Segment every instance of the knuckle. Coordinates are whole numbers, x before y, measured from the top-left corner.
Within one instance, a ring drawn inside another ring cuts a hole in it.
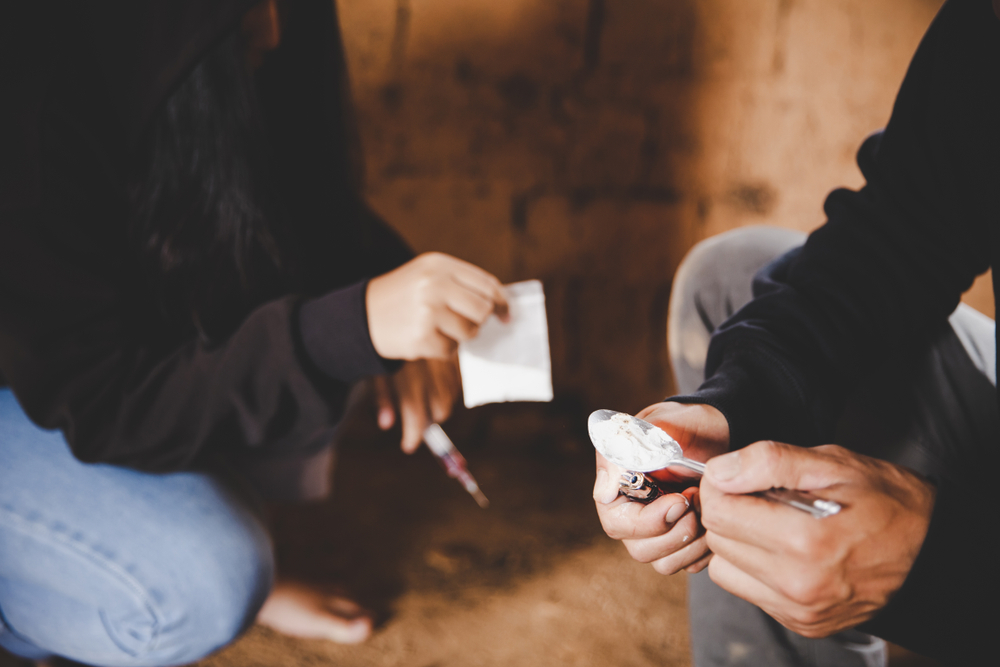
[[[444,422],[450,414],[449,406],[438,404],[432,404],[431,409],[433,419],[436,423]]]
[[[679,528],[688,536],[693,539],[704,533],[704,528],[696,514],[689,510],[675,525],[675,529]]]
[[[821,639],[827,637],[829,634],[818,627],[804,626],[800,626],[794,631],[798,634],[809,639]]]
[[[717,553],[718,545],[716,537],[714,533],[707,531],[704,536],[707,547],[710,551]]]
[[[430,251],[424,253],[420,255],[419,259],[423,261],[423,263],[431,265],[441,263],[445,256],[444,254],[437,251]]]
[[[700,522],[704,529],[708,531],[721,532],[724,526],[724,522],[719,512],[716,512],[714,502],[712,498],[702,494],[701,498],[702,510]]]
[[[621,533],[621,532],[615,529],[615,527],[602,522],[602,526],[604,530],[606,535],[610,538],[617,541],[624,541],[625,537]]]
[[[831,552],[824,535],[808,530],[791,532],[785,538],[786,547],[794,555],[796,559],[802,562],[817,562],[824,559]]]
[[[669,557],[662,558],[652,563],[652,566],[655,571],[662,575],[668,576],[676,574],[682,570],[683,563],[678,559],[672,556],[667,556]]]
[[[655,561],[656,557],[642,540],[627,539],[622,541],[632,559],[641,563],[649,563]]]
[[[414,280],[413,285],[418,295],[419,303],[426,308],[428,303],[436,299],[437,293],[437,273],[431,270],[424,271]]]
[[[698,562],[684,569],[685,572],[689,574],[696,574],[704,570],[707,566],[707,562]]]
[[[481,324],[486,321],[493,311],[493,304],[485,300],[475,302],[475,308],[476,312],[474,314],[475,319],[478,324]]]
[[[785,547],[799,560],[807,559],[813,550],[812,541],[810,537],[804,534],[798,532],[794,532],[785,536]]]
[[[759,449],[762,460],[761,463],[769,469],[773,469],[781,463],[783,456],[783,448],[776,442],[772,440],[761,441]]]
[[[619,523],[614,516],[613,509],[595,501],[600,522],[605,533],[612,539],[621,541],[628,537],[620,528]]]
[[[803,634],[809,632],[819,633],[819,627],[825,619],[825,614],[818,610],[813,608],[802,608],[797,610],[793,615],[793,619],[796,624],[801,630],[798,634]]]
[[[815,605],[824,598],[825,586],[821,580],[815,577],[800,574],[799,576],[790,577],[781,587],[782,595],[796,604],[806,608]],[[806,613],[803,609],[802,613]]]
[[[439,344],[439,339],[440,335],[433,328],[423,328],[418,339],[421,352],[429,352],[437,348]]]

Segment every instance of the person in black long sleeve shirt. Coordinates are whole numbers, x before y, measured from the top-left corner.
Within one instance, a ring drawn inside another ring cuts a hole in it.
[[[674,434],[694,457],[710,461],[700,488],[703,530],[691,513],[675,523],[655,522],[683,500],[675,495],[644,508],[620,509],[605,461],[595,492],[601,517],[612,537],[629,537],[632,554],[667,571],[708,569],[719,586],[753,603],[799,634],[819,638],[854,626],[940,659],[975,661],[991,651],[988,631],[998,590],[994,556],[985,543],[996,524],[991,496],[998,444],[996,429],[926,429],[922,436],[936,445],[910,444],[928,466],[889,464],[827,443],[852,444],[838,435],[838,424],[856,391],[889,364],[919,366],[930,349],[945,372],[952,366],[941,336],[952,337],[947,320],[974,279],[1000,260],[1000,11],[987,0],[949,0],[935,19],[913,59],[885,130],[864,141],[857,160],[868,183],[859,191],[836,190],[826,201],[827,223],[798,248],[767,267],[754,280],[752,300],[716,329],[709,346],[702,387],[639,413]],[[743,494],[773,487],[798,488],[840,501],[845,510],[820,522]],[[908,416],[913,424],[935,424],[934,413],[961,416],[961,423],[996,422],[996,391],[980,374],[980,385],[994,395],[987,402],[921,404]],[[864,406],[877,425],[888,420],[894,392],[908,392],[921,383],[918,375],[913,387],[889,383]]]
[[[447,418],[457,391],[456,344],[471,337],[493,311],[503,316],[506,304],[496,277],[458,259],[431,252],[417,257],[362,200],[341,40],[330,0],[97,1],[9,6],[0,27],[0,434],[0,645],[32,659],[54,653],[92,664],[173,664],[194,660],[228,641],[252,621],[271,584],[270,545],[246,499],[219,484],[233,470],[255,482],[280,475],[276,496],[322,494],[324,464],[353,385],[373,377],[380,403],[379,425],[402,421],[404,451],[414,451],[427,424]],[[316,621],[324,600],[299,588],[260,618],[281,621],[289,605]],[[312,630],[284,624],[281,629],[355,642],[371,632],[370,618],[330,636],[319,618]],[[119,600],[111,587],[80,588],[112,571],[128,592]],[[76,544],[68,553],[45,545]],[[81,556],[67,564],[56,553]]]

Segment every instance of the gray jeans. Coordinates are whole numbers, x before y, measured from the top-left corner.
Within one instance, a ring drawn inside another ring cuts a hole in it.
[[[857,451],[905,465],[927,475],[959,474],[948,467],[964,438],[1000,436],[1000,420],[996,400],[996,365],[995,322],[963,304],[950,317],[951,328],[940,335],[918,358],[891,362],[873,372],[852,397],[839,424],[835,442]],[[752,298],[751,285],[755,272],[805,241],[804,233],[764,226],[742,228],[704,240],[692,249],[681,264],[672,288],[668,326],[668,346],[678,393],[692,392],[703,382],[705,358],[712,331]],[[786,629],[758,608],[724,591],[703,572],[688,578],[692,648],[696,667],[747,665],[774,667],[811,666],[885,666],[887,659],[884,641],[853,629],[824,639],[808,639]]]

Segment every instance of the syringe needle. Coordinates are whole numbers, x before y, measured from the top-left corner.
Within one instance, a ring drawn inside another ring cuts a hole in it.
[[[477,483],[470,473],[466,472],[460,476],[460,480],[467,491],[475,500],[480,507],[484,509],[489,508],[489,501],[480,489]]]
[[[437,423],[428,426],[425,430],[423,436],[425,442],[431,451],[445,467],[449,475],[457,479],[474,499],[480,507],[486,509],[489,505],[489,501],[480,489],[476,481],[468,471],[464,458],[447,435]]]

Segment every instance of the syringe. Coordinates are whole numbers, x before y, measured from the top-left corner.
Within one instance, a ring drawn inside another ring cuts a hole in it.
[[[424,440],[431,452],[435,455],[445,468],[449,476],[458,480],[475,500],[479,506],[485,509],[489,506],[489,502],[480,489],[476,481],[468,471],[466,461],[451,440],[439,425],[435,423],[428,426],[423,433]]]

